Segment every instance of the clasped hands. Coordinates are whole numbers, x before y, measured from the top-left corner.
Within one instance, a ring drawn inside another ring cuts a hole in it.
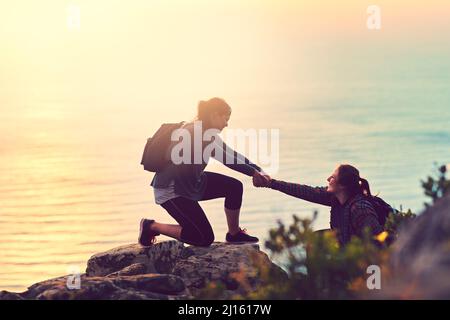
[[[253,185],[256,187],[268,187],[270,186],[271,178],[270,176],[263,172],[261,172],[255,171],[255,173],[253,175]]]

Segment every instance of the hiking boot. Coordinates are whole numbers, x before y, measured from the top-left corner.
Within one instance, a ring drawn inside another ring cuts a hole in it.
[[[226,235],[226,241],[229,243],[254,243],[259,241],[260,240],[256,237],[251,236],[247,234],[247,231],[248,230],[239,228],[239,232],[237,234],[233,235],[232,235],[228,232]]]
[[[150,225],[156,221],[152,220],[151,220],[143,218],[140,222],[140,228],[138,240],[138,243],[142,245],[143,246],[149,246],[154,243],[156,242],[156,236],[161,235],[158,233],[150,230]]]

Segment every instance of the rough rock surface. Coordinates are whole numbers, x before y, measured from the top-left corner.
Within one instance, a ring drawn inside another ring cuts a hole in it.
[[[98,253],[89,259],[86,272],[87,276],[104,276],[120,270],[133,264],[139,263],[146,266],[146,272],[139,273],[170,273],[180,253],[184,248],[183,243],[173,240],[161,242],[149,247],[144,247],[138,244],[126,245],[118,247],[102,253]]]
[[[284,271],[272,262],[265,253],[261,252],[257,244],[250,244],[232,245],[224,243],[213,243],[210,247],[206,248],[192,246],[185,249],[182,253],[182,258],[177,260],[172,274],[182,277],[187,287],[195,294],[209,282],[221,282],[229,290],[239,292],[243,289],[253,289],[262,283],[258,273],[260,268],[271,270],[280,274],[284,274]],[[250,288],[241,288],[237,280],[240,276],[245,276],[246,283]],[[254,262],[258,262],[259,268],[256,268]]]
[[[242,291],[242,282],[235,281],[239,275],[245,279],[245,289],[255,288],[262,283],[258,274],[258,269],[253,265],[253,261],[258,261],[259,266],[266,270],[271,270],[283,276],[287,276],[283,270],[269,260],[267,255],[259,250],[259,246],[255,244],[237,244],[215,243],[208,247],[197,247],[191,246],[185,247],[183,243],[174,240],[157,243],[149,247],[143,247],[137,244],[125,245],[92,256],[87,263],[86,273],[79,276],[79,287],[75,286],[73,274],[40,282],[30,286],[24,293],[15,293],[4,291],[0,291],[0,299],[8,300],[29,299],[49,300],[86,299],[194,299],[209,282],[221,282],[226,289],[222,298],[226,298],[233,294]]]

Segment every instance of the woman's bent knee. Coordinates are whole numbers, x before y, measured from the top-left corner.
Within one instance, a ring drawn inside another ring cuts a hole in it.
[[[232,190],[236,192],[237,193],[238,193],[242,194],[243,192],[243,183],[240,181],[236,179],[232,179],[234,180],[232,186]]]
[[[198,246],[207,247],[211,245],[214,241],[215,237],[213,232],[212,230],[200,233],[196,230],[192,230],[192,232],[185,232],[184,234],[183,241],[191,245]]]
[[[204,241],[196,245],[198,246],[205,247],[209,247],[214,241],[214,239],[210,241]]]
[[[214,242],[214,238],[210,238],[208,239],[203,239],[200,241],[193,241],[188,244],[190,244],[195,246],[204,247],[208,247]]]
[[[201,242],[201,246],[209,246],[214,242],[215,238],[215,237],[212,231],[211,232],[205,235],[203,236],[205,236]]]

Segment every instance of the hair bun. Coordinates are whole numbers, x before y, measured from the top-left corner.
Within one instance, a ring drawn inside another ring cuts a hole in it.
[[[197,119],[200,120],[206,120],[209,118],[209,114],[215,113],[216,112],[222,114],[230,113],[231,109],[229,105],[221,98],[215,97],[208,100],[201,100],[198,102],[198,106]]]

